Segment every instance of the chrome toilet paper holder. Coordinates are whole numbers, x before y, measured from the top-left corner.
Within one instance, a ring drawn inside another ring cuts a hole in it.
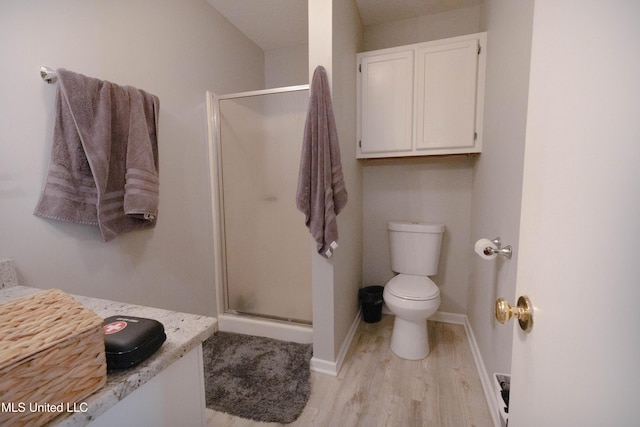
[[[508,245],[503,248],[501,245],[501,241],[500,237],[497,237],[491,240],[496,246],[497,250],[489,246],[485,247],[483,251],[485,255],[489,256],[495,254],[504,256],[508,259],[512,259],[512,246]]]

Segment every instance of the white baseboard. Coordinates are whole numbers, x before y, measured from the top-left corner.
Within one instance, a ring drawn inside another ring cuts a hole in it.
[[[498,401],[493,386],[493,382],[485,367],[473,330],[466,315],[442,312],[438,312],[429,319],[439,322],[464,325],[464,327],[475,363],[476,367],[493,421],[495,427],[501,427],[500,415],[498,411]]]
[[[310,361],[310,371],[320,373],[333,376],[337,376],[338,370],[337,366],[337,362],[329,361],[312,357]]]
[[[359,326],[361,315],[361,308],[356,314],[355,318],[342,344],[336,361],[332,361],[320,359],[313,357],[310,362],[310,371],[335,376],[337,376],[343,363]]]
[[[445,323],[463,325],[467,322],[467,317],[466,315],[437,311],[434,315],[429,318],[429,320]]]

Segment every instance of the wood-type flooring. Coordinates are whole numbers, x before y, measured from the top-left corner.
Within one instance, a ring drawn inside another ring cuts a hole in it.
[[[380,322],[371,324],[361,321],[338,377],[312,372],[311,378],[312,392],[304,411],[297,420],[287,426],[349,427],[361,426],[418,427],[422,426],[445,427],[492,427],[493,423],[464,328],[460,325],[428,321],[429,337],[431,352],[427,358],[419,361],[404,360],[393,354],[389,346],[394,316],[384,314]],[[219,427],[277,426],[281,424],[259,423],[207,409],[208,427]]]

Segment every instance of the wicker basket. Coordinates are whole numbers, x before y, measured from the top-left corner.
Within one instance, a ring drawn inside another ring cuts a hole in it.
[[[75,404],[102,387],[106,381],[106,363],[102,319],[79,303],[72,297],[59,290],[52,289],[29,296],[12,300],[0,305],[0,400],[2,407],[0,413],[0,425],[21,426],[41,425],[61,414],[59,410],[66,413],[75,408]]]

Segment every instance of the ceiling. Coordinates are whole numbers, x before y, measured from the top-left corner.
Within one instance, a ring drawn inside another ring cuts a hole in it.
[[[307,0],[207,0],[213,6],[233,24],[256,44],[265,50],[307,43]],[[480,4],[483,0],[356,0],[362,21],[365,26],[423,15],[438,13]]]

